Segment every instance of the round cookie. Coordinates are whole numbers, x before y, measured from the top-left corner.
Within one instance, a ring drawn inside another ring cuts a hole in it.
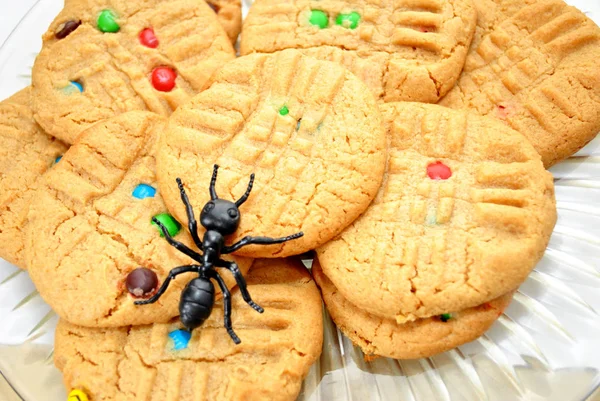
[[[2,143],[0,150],[0,257],[17,266],[25,269],[25,262],[23,253],[25,240],[24,235],[24,229],[27,219],[27,214],[32,195],[37,187],[40,178],[48,169],[52,168],[58,159],[69,147],[48,135],[36,123],[29,105],[30,97],[30,88],[28,87],[0,103],[0,136]]]
[[[275,55],[257,54],[239,58],[230,63],[216,74],[211,86],[175,112],[171,117],[158,154],[158,178],[167,207],[180,219],[185,216],[175,179],[181,177],[187,191],[195,195],[192,204],[195,210],[201,210],[209,198],[208,189],[214,164],[221,166],[216,186],[217,194],[228,200],[235,200],[244,194],[251,173],[255,173],[254,187],[246,203],[240,208],[241,224],[230,240],[234,242],[245,236],[285,237],[302,230],[304,237],[279,245],[247,247],[237,253],[245,256],[258,257],[281,257],[303,253],[324,243],[342,230],[364,211],[378,190],[384,170],[386,141],[378,108],[364,84],[341,66],[303,56],[297,50],[286,50]]]
[[[452,312],[447,321],[445,317],[430,317],[398,325],[394,319],[388,319],[375,316],[357,307],[345,298],[325,275],[315,258],[312,269],[313,276],[319,287],[328,311],[330,315],[340,330],[351,339],[354,344],[358,345],[367,356],[381,356],[399,359],[415,359],[429,357],[446,351],[476,339],[485,333],[510,303],[512,299],[513,291],[482,305],[457,312]]]
[[[139,3],[128,1],[87,0],[83,1],[68,1],[43,36],[43,47],[35,62],[32,73],[33,95],[33,107],[36,120],[50,134],[68,143],[73,143],[81,132],[95,123],[127,111],[148,110],[166,116],[205,87],[215,70],[235,57],[234,49],[211,8],[203,0],[150,0]]]
[[[523,136],[499,122],[470,113],[448,109],[439,106],[413,103],[395,103],[381,105],[385,127],[391,142],[387,171],[379,193],[365,213],[335,239],[317,250],[318,257],[324,272],[343,296],[358,307],[371,314],[401,323],[475,307],[512,291],[522,283],[543,254],[557,218],[552,175],[544,169],[539,156]]]
[[[238,290],[233,291],[233,324],[242,341],[239,345],[234,345],[223,326],[222,304],[218,301],[211,316],[202,327],[193,331],[190,342],[177,344],[168,335],[180,327],[177,321],[167,324],[106,329],[84,328],[60,321],[57,328],[54,355],[56,366],[64,373],[64,382],[67,389],[83,389],[93,401],[173,400],[184,401],[208,400],[215,401],[242,400],[262,400],[295,401],[304,378],[321,353],[323,340],[322,305],[319,292],[306,269],[299,262],[286,260],[255,261],[248,277],[248,287],[253,297],[266,311],[260,315],[245,304]],[[176,345],[182,349],[173,350]]]
[[[257,0],[253,4],[244,22],[240,50],[242,55],[256,52],[271,53],[288,48],[298,48],[308,55],[321,59],[339,62],[364,81],[376,97],[385,101],[413,101],[435,103],[453,87],[463,67],[466,55],[473,36],[477,16],[471,0],[420,0],[396,2],[391,0],[379,1],[369,0],[362,2],[325,0],[320,1],[300,0]]]
[[[480,16],[476,37],[467,57],[465,69],[456,86],[441,102],[443,106],[465,109],[500,120],[527,137],[541,156],[545,166],[549,167],[572,155],[594,138],[600,129],[600,28],[582,12],[560,0],[517,1],[513,0],[474,0]]]
[[[207,2],[211,8],[215,11],[219,22],[224,29],[233,44],[236,44],[242,25],[242,6],[240,0],[208,0]]]
[[[192,264],[190,260],[170,245],[150,221],[157,214],[173,230],[171,234],[178,240],[193,248],[193,242],[182,226],[187,226],[187,218],[179,220],[181,226],[168,215],[156,183],[154,154],[160,132],[164,129],[165,119],[153,113],[133,111],[97,124],[85,131],[57,165],[46,174],[31,203],[26,234],[26,258],[30,275],[40,294],[60,317],[76,324],[87,326],[117,326],[165,322],[178,314],[178,305],[182,289],[195,275],[188,274],[177,277],[158,303],[141,307],[134,305],[134,301],[150,290],[144,280],[127,280],[131,272],[141,267],[148,269],[157,274],[159,286],[173,267]],[[246,272],[251,261],[237,259],[240,270]],[[224,272],[223,277],[231,287],[235,282],[230,274]]]

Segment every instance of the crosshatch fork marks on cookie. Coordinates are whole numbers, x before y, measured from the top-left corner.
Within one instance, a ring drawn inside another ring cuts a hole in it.
[[[269,53],[289,48],[302,49],[303,53],[317,58],[339,62],[365,81],[376,97],[387,101],[404,100],[435,102],[451,88],[460,73],[475,28],[476,14],[471,2],[466,0],[454,0],[445,2],[436,0],[399,0],[369,1],[362,3],[341,3],[328,0],[313,2],[306,0],[298,0],[291,2],[280,0],[259,0],[254,3],[244,24],[240,53],[264,52]],[[360,20],[356,29],[347,29],[336,25],[332,22],[336,16],[350,10],[359,14]],[[317,29],[307,22],[311,9],[323,10],[329,16],[330,24],[326,29]]]
[[[580,11],[559,0],[540,0],[532,4],[523,6],[490,27],[480,28],[482,32],[475,40],[477,44],[469,51],[464,72],[454,89],[441,101],[442,105],[455,108],[469,108],[481,114],[503,120],[510,126],[528,137],[542,156],[545,166],[549,167],[574,153],[590,141],[600,129],[600,71],[597,60],[600,55],[600,29]],[[476,0],[477,7],[484,7],[486,3],[482,0]]]
[[[309,274],[299,261],[259,261],[255,263],[248,277],[249,288],[254,297],[270,307],[260,316],[243,313],[244,308],[234,308],[233,320],[244,336],[244,342],[237,346],[231,344],[222,325],[222,313],[214,313],[202,328],[194,332],[187,348],[175,351],[168,334],[180,326],[176,323],[108,329],[93,329],[77,327],[63,321],[58,324],[55,357],[56,366],[63,371],[66,388],[76,388],[83,383],[90,394],[99,401],[113,399],[117,393],[131,394],[135,399],[148,400],[156,398],[163,400],[180,401],[247,399],[292,400],[297,396],[303,379],[321,351],[323,338],[321,301],[319,293]],[[238,291],[234,289],[232,302],[240,307],[243,302]],[[287,305],[284,309],[276,308],[277,304]]]
[[[380,192],[366,212],[336,239],[317,250],[323,269],[343,295],[353,303],[373,314],[403,322],[468,308],[489,301],[516,287],[526,276],[542,254],[556,219],[552,180],[551,175],[544,170],[537,154],[519,134],[493,120],[436,106],[412,103],[393,103],[382,106],[387,131],[392,139],[387,171]],[[439,161],[452,170],[452,176],[444,181],[428,178],[427,165]],[[377,244],[366,249],[358,245],[371,240]],[[368,263],[369,275],[361,273]],[[503,253],[502,248],[511,249],[511,253]]]
[[[379,118],[374,101],[359,81],[336,64],[310,59],[294,49],[279,53],[244,56],[229,64],[215,76],[213,84],[172,116],[159,153],[159,183],[166,188],[164,195],[174,214],[181,212],[172,205],[178,195],[170,191],[170,182],[179,176],[196,177],[185,181],[186,189],[195,193],[203,193],[205,175],[201,166],[216,163],[223,167],[222,180],[217,184],[218,190],[233,197],[245,190],[244,183],[248,174],[256,173],[256,188],[244,207],[244,218],[235,238],[266,229],[271,235],[296,228],[305,232],[305,238],[294,243],[267,247],[258,256],[282,256],[294,246],[306,247],[307,242],[322,242],[364,207],[376,192],[375,186],[383,169],[385,139],[381,126],[374,125]],[[201,207],[202,199],[193,199],[193,205]],[[335,222],[328,224],[324,222],[336,215]],[[278,112],[285,106],[287,112],[283,116]],[[249,74],[238,74],[241,67]]]
[[[204,88],[215,69],[234,57],[235,53],[228,38],[217,21],[215,14],[205,3],[186,0],[174,0],[164,1],[152,0],[141,7],[133,8],[125,2],[113,3],[115,13],[119,14],[120,31],[115,33],[103,33],[97,29],[94,11],[90,10],[94,2],[82,4],[68,2],[45,34],[43,48],[33,67],[34,99],[33,106],[37,120],[49,133],[70,143],[74,142],[78,134],[94,123],[124,112],[134,110],[147,110],[164,115],[168,115],[193,95]],[[154,88],[150,76],[156,67],[166,67],[174,69],[177,76],[174,89],[167,92],[161,92]],[[66,16],[79,15],[82,21],[81,25],[66,38],[57,40],[53,34]],[[139,34],[149,23],[161,42],[157,48],[149,48],[142,45],[138,38]],[[64,88],[70,80],[82,84],[83,92],[74,94],[64,94]]]

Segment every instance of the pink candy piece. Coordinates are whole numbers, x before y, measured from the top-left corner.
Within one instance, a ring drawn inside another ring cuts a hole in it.
[[[441,162],[440,161],[427,165],[427,173],[429,177],[434,180],[447,180],[452,176],[452,172],[450,168]]]
[[[139,39],[142,45],[143,45],[149,48],[157,48],[159,44],[158,38],[156,36],[152,28],[146,28],[140,32]]]

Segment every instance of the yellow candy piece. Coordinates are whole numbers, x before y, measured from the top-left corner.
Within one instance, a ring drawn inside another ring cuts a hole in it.
[[[77,389],[70,391],[67,401],[89,401],[89,399],[86,394],[82,391]]]

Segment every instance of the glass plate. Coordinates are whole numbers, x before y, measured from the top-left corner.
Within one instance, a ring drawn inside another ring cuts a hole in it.
[[[323,355],[306,379],[299,400],[323,401],[452,400],[535,400],[578,401],[586,399],[600,384],[600,172],[600,136],[574,157],[554,167],[559,216],[557,225],[544,258],[516,294],[511,305],[487,333],[478,340],[432,358],[403,361],[382,358],[365,363],[362,352],[339,332],[326,315]],[[39,296],[27,274],[0,259],[0,371],[7,383],[0,382],[0,400],[61,401],[66,399],[61,376],[52,363],[53,335],[57,317]],[[62,0],[39,0],[26,15],[0,49],[0,99],[4,99],[30,83],[30,70],[41,43],[40,36],[62,7]],[[596,0],[569,0],[574,4],[600,23],[600,3]],[[245,0],[245,13],[250,3]]]

